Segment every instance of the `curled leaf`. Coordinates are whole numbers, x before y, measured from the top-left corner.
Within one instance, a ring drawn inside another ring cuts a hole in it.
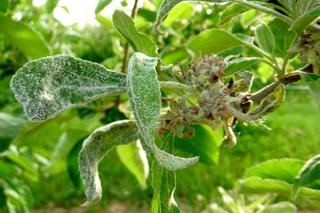
[[[109,151],[114,147],[118,145],[127,144],[137,140],[138,138],[138,134],[136,122],[128,120],[123,120],[121,121],[117,121],[97,129],[84,141],[82,149],[79,156],[79,168],[82,180],[84,181],[85,187],[85,194],[87,198],[87,202],[82,205],[87,206],[100,200],[102,196],[102,192],[100,180],[98,172],[98,166],[100,162]]]
[[[142,142],[153,152],[154,156],[160,165],[170,170],[182,169],[191,165],[198,161],[198,157],[188,158],[177,157],[159,149],[154,142],[154,137],[160,115],[161,105],[161,95],[160,86],[157,75],[158,58],[150,57],[140,53],[135,53],[130,59],[128,69],[127,84],[131,107],[135,117],[139,130],[141,134]]]
[[[62,111],[80,104],[99,98],[103,96],[119,94],[126,91],[126,75],[121,73],[115,72],[107,69],[101,65],[87,61],[64,55],[58,55],[41,58],[27,63],[21,68],[17,72],[11,80],[11,89],[14,93],[17,100],[22,104],[27,117],[31,120],[40,121],[52,118]]]

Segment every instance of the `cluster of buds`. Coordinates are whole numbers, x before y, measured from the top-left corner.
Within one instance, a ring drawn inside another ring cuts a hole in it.
[[[169,97],[165,99],[168,104],[168,109],[161,117],[161,123],[159,131],[161,135],[165,131],[169,131],[180,137],[191,137],[194,135],[193,124],[204,124],[216,129],[220,124],[224,124],[225,134],[225,145],[230,147],[236,144],[236,137],[232,129],[238,120],[253,121],[261,118],[267,112],[279,102],[279,98],[274,98],[273,94],[261,103],[262,104],[251,112],[249,111],[252,104],[250,90],[252,85],[253,77],[251,73],[246,71],[234,73],[232,76],[226,76],[224,72],[226,65],[223,58],[214,55],[201,58],[190,65],[189,69],[182,71],[180,76],[181,82],[194,89],[185,92],[181,97]]]

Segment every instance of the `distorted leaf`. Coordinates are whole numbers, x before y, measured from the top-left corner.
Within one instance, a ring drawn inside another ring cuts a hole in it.
[[[131,18],[122,11],[116,10],[113,15],[113,24],[116,29],[120,32],[122,36],[124,36],[128,42],[136,52],[140,52],[150,56],[157,56],[157,47],[155,43],[147,36],[144,34],[137,31],[135,27],[134,23]]]
[[[116,146],[130,143],[138,139],[138,131],[136,123],[134,121],[126,120],[117,121],[97,129],[84,141],[82,149],[79,156],[79,166],[80,174],[85,186],[85,194],[87,198],[87,202],[82,205],[86,206],[96,202],[101,199],[102,195],[101,183],[98,172],[98,166],[100,162],[104,157],[112,148]]]
[[[26,63],[22,68],[20,68],[11,80],[11,88],[14,93],[16,98],[23,106],[25,112],[29,119],[37,121],[45,120],[53,117],[62,111],[80,104],[105,96],[119,94],[126,91],[126,75],[121,73],[114,72],[98,64],[64,55],[57,55],[43,58]]]
[[[32,29],[27,25],[21,22],[17,22],[2,14],[0,14],[0,34],[3,34],[8,42],[22,50],[26,55],[32,58],[37,58],[49,55],[50,53],[49,48],[41,35],[37,32]]]
[[[299,173],[295,179],[295,184],[299,186],[305,186],[312,183],[320,178],[320,155],[316,155],[307,161],[303,166],[299,172]]]
[[[128,91],[130,99],[131,108],[133,112],[143,140],[142,141],[153,153],[160,164],[170,170],[182,169],[195,163],[198,159],[198,157],[188,158],[177,157],[159,149],[154,142],[154,135],[160,115],[161,105],[161,94],[159,82],[157,78],[157,73],[158,59],[156,58],[150,57],[140,53],[136,53],[130,58],[129,63],[128,74],[127,79]]]

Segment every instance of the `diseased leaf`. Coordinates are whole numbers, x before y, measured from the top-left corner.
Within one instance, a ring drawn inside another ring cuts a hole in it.
[[[79,168],[81,176],[85,186],[85,194],[87,198],[87,202],[82,205],[86,206],[96,202],[102,197],[102,192],[100,180],[98,172],[98,166],[100,162],[104,157],[112,148],[116,146],[130,143],[138,139],[138,131],[136,123],[134,121],[126,120],[117,121],[97,129],[84,141],[82,150],[80,151],[79,160]]]
[[[255,34],[255,38],[260,48],[261,48],[272,55],[274,52],[276,45],[274,36],[269,26],[264,23],[261,23],[256,29]]]
[[[0,152],[4,151],[5,150],[9,147],[10,143],[16,136],[19,132],[26,124],[27,123],[26,120],[20,118],[16,118],[8,114],[4,113],[0,113]]]
[[[226,31],[217,29],[208,29],[210,30],[206,30],[195,36],[191,39],[189,45],[188,43],[188,48],[189,48],[196,53],[205,55],[206,54],[218,53],[224,50],[235,47],[244,45],[244,41]]]
[[[121,161],[125,166],[134,176],[142,188],[146,188],[146,179],[148,178],[148,174],[149,170],[147,157],[145,153],[142,149],[142,147],[138,147],[138,143],[130,143],[132,144],[122,145],[117,147],[117,152],[119,157]]]
[[[95,13],[99,13],[101,11],[108,5],[113,1],[111,0],[99,0],[99,1],[96,7],[95,12]]]
[[[122,36],[124,36],[128,42],[136,52],[140,52],[150,56],[157,56],[157,47],[156,45],[149,37],[142,33],[139,33],[136,29],[134,23],[131,18],[122,11],[116,10],[113,15],[113,24],[116,29],[120,32]]]
[[[236,72],[244,71],[245,70],[251,66],[255,64],[259,61],[261,60],[261,58],[253,57],[246,57],[244,58],[239,58],[232,60],[231,61],[227,63],[227,65],[225,69],[225,73],[228,75],[230,75]]]
[[[156,68],[158,65],[158,59],[156,58],[150,57],[140,53],[136,53],[129,59],[128,74],[127,79],[128,91],[130,98],[130,104],[138,126],[141,133],[142,141],[153,153],[160,165],[170,170],[182,169],[195,163],[198,159],[198,157],[190,158],[183,158],[172,155],[159,149],[154,142],[154,135],[160,115],[161,105],[161,95],[159,82],[157,76]]]
[[[304,31],[303,30],[307,27],[315,20],[320,16],[320,7],[318,4],[318,6],[309,11],[305,14],[301,16],[297,19],[295,21],[291,27],[300,33]]]
[[[232,19],[245,12],[250,9],[240,4],[232,4],[224,9],[220,17],[220,21],[219,24],[222,25],[227,23],[232,20]]]
[[[320,155],[316,155],[307,161],[303,166],[299,172],[299,173],[295,179],[296,182],[294,183],[298,186],[305,186],[312,183],[320,178]]]
[[[47,45],[41,34],[35,31],[25,24],[24,23],[15,21],[4,15],[0,13],[0,34],[3,34],[8,42],[17,47],[23,51],[25,55],[29,56],[34,59],[37,58],[49,55],[50,53],[49,47]]]
[[[29,62],[17,71],[11,81],[11,89],[14,93],[16,98],[23,106],[25,112],[30,120],[39,121],[48,119],[53,117],[62,111],[80,104],[108,95],[116,95],[126,91],[126,75],[121,73],[111,71],[99,64],[63,55],[57,55],[43,58]]]

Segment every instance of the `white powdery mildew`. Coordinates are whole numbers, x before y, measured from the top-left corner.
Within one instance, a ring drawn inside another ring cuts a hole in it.
[[[128,91],[130,98],[131,107],[133,112],[144,142],[146,143],[147,147],[151,149],[160,165],[170,170],[175,170],[187,167],[197,162],[199,158],[198,157],[188,158],[177,157],[159,149],[154,142],[154,136],[160,114],[161,106],[161,94],[159,82],[157,78],[157,74],[156,69],[158,62],[157,58],[150,57],[140,53],[135,53],[131,58],[129,62],[127,79]]]
[[[135,121],[125,120],[117,121],[97,129],[84,141],[83,147],[79,155],[79,165],[80,173],[85,185],[85,193],[88,201],[84,205],[86,206],[96,202],[102,197],[102,192],[100,180],[98,172],[98,166],[100,162],[104,157],[112,148],[116,146],[130,143],[138,139],[138,131],[137,126]]]
[[[55,116],[60,112],[71,107],[96,99],[102,96],[111,95],[115,95],[126,91],[126,75],[118,72],[111,71],[98,64],[64,55],[48,56],[25,64],[22,68],[20,68],[11,80],[11,88],[14,93],[17,100],[22,104],[27,116],[31,120],[45,120]]]

